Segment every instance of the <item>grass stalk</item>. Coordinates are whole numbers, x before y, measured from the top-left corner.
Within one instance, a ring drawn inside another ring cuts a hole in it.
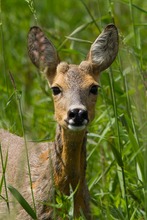
[[[36,26],[38,24],[37,13],[36,14],[35,4],[34,0],[24,0],[26,1],[31,12],[32,13],[35,20]]]
[[[113,106],[113,108],[115,120],[116,137],[117,137],[116,139],[117,143],[116,141],[116,146],[120,147],[119,148],[120,154],[121,156],[122,150],[120,131],[118,120],[117,106],[116,101],[114,86],[114,80],[112,70],[110,67],[109,74],[109,81],[111,94]],[[125,176],[124,168],[123,166],[119,167],[121,168],[122,177],[123,181],[124,195],[126,206],[126,210],[127,218],[128,220],[130,219],[129,216],[129,210],[128,206],[129,207],[128,203],[127,192]]]
[[[144,196],[145,200],[145,220],[147,220],[147,143],[146,145],[147,141],[145,137],[144,139],[144,178],[145,176],[144,183],[144,192],[145,196],[144,194],[145,198]],[[146,137],[146,134],[143,136]],[[147,126],[146,127],[147,129]]]
[[[134,41],[134,45],[138,46],[137,45],[136,31],[135,27],[134,18],[133,7],[132,0],[129,0],[130,13],[132,26],[133,28]]]
[[[16,85],[12,74],[10,73],[12,72],[9,72],[12,84],[14,88],[15,93],[18,106],[19,113],[22,129],[24,139],[24,143],[25,147],[26,156],[28,171],[29,176],[30,186],[32,197],[33,205],[35,213],[36,213],[36,208],[34,195],[32,187],[32,181],[31,172],[29,160],[29,155],[28,151],[27,142],[26,138],[24,125],[23,116],[21,101],[21,94],[19,90],[18,92]]]
[[[8,157],[8,150],[7,152],[5,160],[5,162],[4,162],[2,150],[1,143],[0,145],[0,156],[2,169],[3,175],[2,173],[2,178],[0,182],[0,193],[1,195],[1,191],[3,183],[4,183],[5,192],[6,198],[3,198],[6,202],[8,210],[8,212],[10,212],[9,199],[7,187],[7,185],[5,173],[7,165]]]
[[[3,71],[4,79],[5,79],[5,83],[7,90],[7,96],[9,96],[8,83],[6,73],[6,60],[5,55],[4,44],[5,46],[4,42],[3,29],[2,11],[2,0],[0,0],[0,28],[1,42],[1,52],[2,50],[1,55],[2,62],[1,67],[4,67],[0,70]]]
[[[86,1],[80,0],[84,6],[87,12],[92,20],[96,27],[99,31],[100,32],[101,31],[94,17],[88,7],[86,3],[84,2]]]

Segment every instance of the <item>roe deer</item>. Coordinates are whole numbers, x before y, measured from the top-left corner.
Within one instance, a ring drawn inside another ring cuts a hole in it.
[[[51,143],[41,143],[39,144],[27,142],[29,150],[29,157],[32,180],[32,187],[36,203],[37,217],[40,220],[55,219],[61,219],[58,212],[54,212],[54,208],[48,205],[54,202],[57,190],[66,195],[70,195],[70,186],[74,192],[74,219],[82,215],[87,219],[91,219],[92,215],[90,211],[88,186],[87,188],[85,177],[86,163],[86,143],[87,125],[93,120],[95,113],[95,108],[99,86],[98,81],[101,72],[110,66],[116,57],[118,50],[118,32],[116,26],[110,23],[103,31],[92,45],[86,59],[78,65],[69,64],[65,62],[61,62],[53,45],[46,37],[41,29],[35,26],[31,28],[28,37],[28,52],[31,60],[35,66],[45,73],[51,89],[53,96],[55,112],[55,118],[58,124],[56,133],[55,142]],[[32,205],[32,200],[29,182],[28,172],[21,168],[26,166],[24,148],[24,140],[21,138],[1,129],[0,136],[0,140],[2,148],[3,158],[6,158],[6,154],[8,149],[8,159],[6,169],[6,183],[11,185],[18,189],[28,202]],[[16,219],[21,219],[25,220],[32,219],[20,206],[18,212],[14,215]],[[0,199],[0,206],[4,209],[4,200]],[[1,196],[5,197],[4,190]]]

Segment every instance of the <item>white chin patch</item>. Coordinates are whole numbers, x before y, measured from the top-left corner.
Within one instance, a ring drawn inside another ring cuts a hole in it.
[[[70,130],[75,131],[79,131],[85,129],[87,127],[85,125],[79,126],[74,126],[69,124],[68,127]]]

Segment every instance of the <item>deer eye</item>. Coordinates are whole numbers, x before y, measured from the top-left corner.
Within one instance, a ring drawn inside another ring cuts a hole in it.
[[[98,85],[93,85],[90,89],[90,93],[94,95],[97,95],[98,93]]]
[[[55,94],[55,96],[61,93],[61,91],[59,87],[53,87],[51,88],[52,90],[54,96]]]

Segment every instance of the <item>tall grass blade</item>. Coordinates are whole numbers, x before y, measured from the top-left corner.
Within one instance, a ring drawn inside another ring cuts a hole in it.
[[[136,156],[134,156],[137,160],[137,162],[139,166],[143,180],[144,180],[144,161],[143,157],[142,150],[139,146],[138,142],[136,138],[133,133],[132,128],[129,126],[131,126],[131,122],[129,118],[128,119],[127,115],[123,115],[121,116],[123,123],[123,124],[125,127],[128,133],[129,139],[132,146],[132,150],[134,151],[134,155]]]
[[[11,193],[23,208],[32,218],[33,219],[37,219],[36,213],[34,211],[28,203],[24,198],[18,191],[19,190],[16,190],[13,186],[9,185],[8,188]]]
[[[122,157],[120,153],[116,148],[116,147],[111,144],[111,148],[115,158],[117,162],[120,167],[123,167],[123,162]]]
[[[60,51],[63,46],[65,45],[69,38],[70,39],[72,40],[72,37],[76,34],[87,28],[89,25],[93,23],[93,21],[89,22],[86,22],[88,23],[81,25],[71,32],[66,38],[60,45],[57,49],[57,51]]]
[[[11,81],[14,88],[15,93],[18,106],[20,119],[21,121],[22,128],[25,145],[25,149],[27,162],[28,171],[29,175],[30,185],[32,197],[34,209],[36,212],[36,209],[34,195],[32,187],[32,181],[31,172],[29,159],[29,155],[28,150],[26,137],[25,132],[23,117],[21,102],[21,94],[17,89],[15,81],[11,72],[9,71]]]
[[[114,84],[114,80],[112,72],[112,70],[110,67],[109,75],[109,79],[111,94],[113,106],[113,108],[115,119],[115,123],[116,137],[117,137],[115,141],[116,146],[119,148],[119,153],[120,151],[119,155],[117,150],[116,152],[116,148],[112,148],[112,149],[114,152],[114,156],[116,156],[116,160],[120,163],[118,164],[123,165],[123,162],[121,158],[122,157],[121,152],[122,154],[122,150],[121,137],[120,128],[118,120],[118,114],[116,98],[115,93]],[[127,219],[129,220],[129,208],[127,195],[126,182],[124,170],[123,166],[120,166],[121,168],[122,175],[123,187],[124,196],[126,205]]]
[[[7,188],[6,178],[5,174],[8,160],[8,149],[6,155],[5,161],[4,163],[4,159],[3,157],[1,143],[0,145],[0,154],[1,162],[2,170],[3,174],[2,172],[2,177],[0,181],[0,195],[1,195],[3,183],[4,185],[6,198],[4,198],[7,204],[8,211],[10,212],[9,200]]]
[[[30,10],[32,13],[37,24],[37,15],[34,3],[34,0],[24,0],[27,2],[28,6],[30,9]]]
[[[99,31],[100,33],[100,29],[98,25],[99,24],[97,24],[95,19],[88,7],[86,3],[84,2],[86,1],[81,0],[81,1],[85,8],[87,12],[91,18],[93,22]]]
[[[110,170],[114,164],[114,161],[111,162],[111,163],[101,175],[99,175],[99,172],[97,176],[90,180],[89,184],[88,185],[89,190],[91,190],[94,186],[95,184],[99,184],[98,183]]]

